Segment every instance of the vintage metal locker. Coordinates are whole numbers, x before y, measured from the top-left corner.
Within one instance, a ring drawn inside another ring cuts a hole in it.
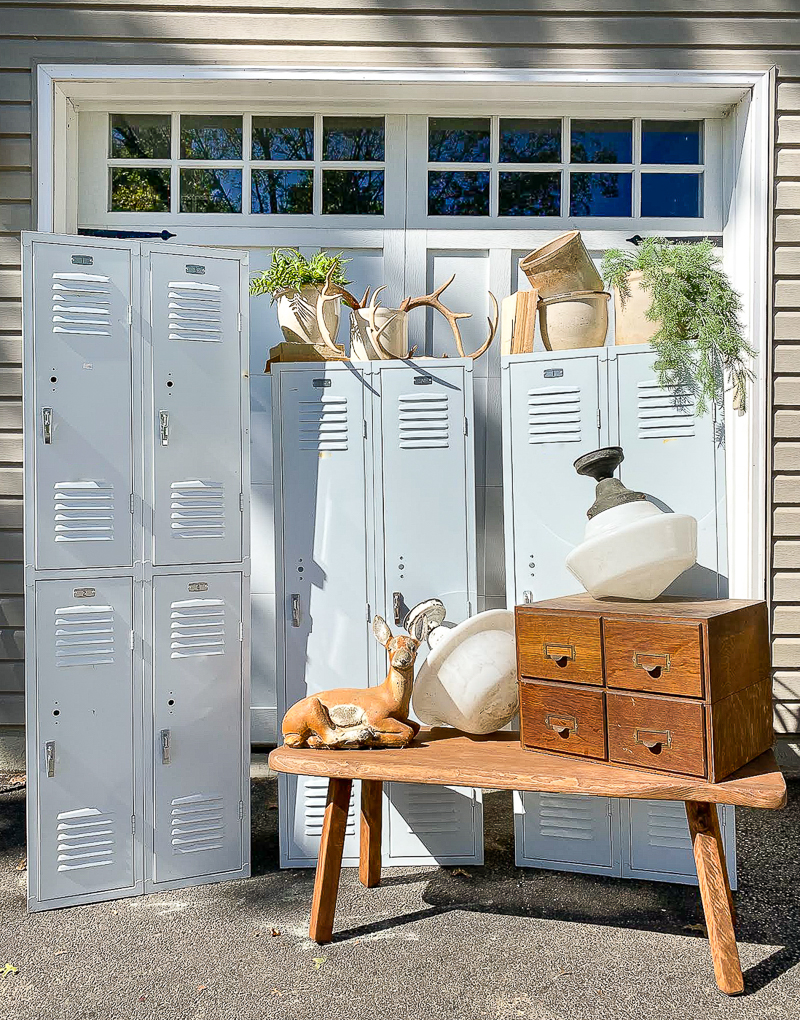
[[[650,347],[533,354],[502,359],[502,393],[506,556],[509,605],[582,591],[563,563],[567,552],[582,540],[592,488],[571,466],[579,455],[602,445],[622,445],[625,455],[620,477],[636,489],[653,491],[656,500],[699,518],[699,566],[677,581],[671,593],[710,597],[725,594],[724,464],[716,438],[721,424],[679,405],[655,386]],[[697,881],[686,824],[672,804],[641,807],[626,801],[515,793],[516,864],[680,882]],[[722,810],[731,879],[735,885],[735,857],[733,809]],[[695,486],[696,474],[706,475]]]
[[[447,609],[447,623],[460,623],[476,610],[476,545],[474,499],[474,427],[471,360],[411,362],[390,361],[373,363],[371,381],[375,417],[374,440],[375,515],[378,609],[396,633],[410,608],[429,597],[441,598]],[[384,854],[389,864],[421,863],[482,863],[482,792],[462,787],[436,787],[408,784],[387,784]],[[385,676],[384,655],[379,655],[376,683]],[[424,656],[424,645],[418,656],[417,669]]]

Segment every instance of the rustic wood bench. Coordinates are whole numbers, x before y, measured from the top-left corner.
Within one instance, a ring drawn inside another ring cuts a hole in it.
[[[770,750],[719,784],[552,755],[521,749],[517,733],[503,732],[477,738],[446,729],[422,730],[411,746],[403,749],[332,751],[279,747],[270,754],[269,763],[277,772],[330,778],[312,905],[310,937],[320,944],[331,941],[352,781],[361,780],[360,839],[360,881],[368,888],[380,883],[381,851],[382,782],[400,782],[644,799],[680,800],[685,803],[716,979],[720,990],[730,995],[743,992],[744,982],[734,933],[735,915],[715,804],[730,804],[754,808],[777,809],[786,804],[786,785]]]

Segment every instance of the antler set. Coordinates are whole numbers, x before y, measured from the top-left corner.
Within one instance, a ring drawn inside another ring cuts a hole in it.
[[[336,346],[324,321],[324,307],[327,302],[341,297],[351,309],[366,311],[368,337],[382,360],[393,360],[395,356],[383,346],[382,337],[397,317],[419,307],[431,307],[444,316],[451,328],[459,356],[477,359],[487,351],[496,334],[499,320],[498,302],[492,292],[488,291],[493,307],[493,316],[487,316],[489,331],[488,337],[476,351],[466,355],[457,320],[470,318],[472,313],[461,313],[450,311],[441,300],[441,295],[455,279],[455,274],[430,294],[414,298],[408,297],[403,300],[398,310],[379,327],[376,322],[377,300],[379,294],[387,288],[383,286],[375,290],[370,299],[370,287],[366,290],[360,303],[349,291],[332,283],[333,267],[326,277],[325,282],[317,300],[316,313],[320,334],[326,347],[340,355],[340,349]],[[417,348],[413,348],[408,357],[414,357]]]

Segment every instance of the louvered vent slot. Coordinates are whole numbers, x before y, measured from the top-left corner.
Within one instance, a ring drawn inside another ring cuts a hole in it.
[[[114,537],[115,510],[113,484],[102,481],[79,481],[58,481],[54,487],[54,536],[56,542],[87,542],[112,541]]]
[[[399,396],[399,448],[408,449],[448,448],[449,444],[449,398],[447,394],[408,394]]]
[[[692,853],[692,846],[685,810],[683,804],[660,801],[647,801],[648,842],[652,846],[683,850]]]
[[[304,782],[304,831],[307,836],[317,838],[321,837],[327,798],[328,780],[325,778],[307,777]],[[355,791],[351,790],[346,827],[346,835],[355,835]]]
[[[191,599],[171,603],[170,637],[171,641],[171,658],[178,658],[217,655],[225,654],[225,608],[224,601],[219,599]]]
[[[62,872],[107,866],[114,864],[115,848],[115,823],[113,813],[100,811],[99,809],[86,807],[72,811],[62,812],[57,815],[57,871]]]
[[[171,802],[171,842],[174,855],[196,853],[222,849],[225,841],[224,810],[223,798],[197,794],[175,799]]]
[[[112,335],[111,300],[110,280],[109,276],[78,273],[54,273],[52,277],[52,320],[54,333],[103,337]]]
[[[576,386],[563,386],[559,387],[539,387],[528,391],[528,428],[529,444],[578,442],[582,440],[581,423],[580,388]]]
[[[348,416],[347,397],[331,397],[300,401],[299,410],[299,430],[298,441],[300,451],[342,451],[348,449]]]
[[[222,329],[221,291],[218,285],[177,281],[168,283],[168,340],[177,340],[211,342],[222,342]]]
[[[638,437],[646,439],[663,439],[689,437],[695,434],[695,403],[692,394],[684,394],[672,388],[666,390],[661,388],[656,380],[638,383],[637,407]]]
[[[185,480],[171,483],[171,521],[172,537],[178,539],[208,539],[225,537],[224,483],[211,480]]]
[[[460,826],[455,800],[456,794],[444,788],[427,788],[417,789],[412,787],[404,792],[402,813],[409,833],[424,834],[459,832]]]
[[[74,605],[55,609],[55,649],[56,665],[60,667],[92,666],[115,662],[114,608],[109,605]]]
[[[595,820],[590,798],[581,797],[574,795],[561,796],[548,794],[541,794],[539,802],[539,832],[544,836],[570,839],[589,840],[595,838],[596,831]]]

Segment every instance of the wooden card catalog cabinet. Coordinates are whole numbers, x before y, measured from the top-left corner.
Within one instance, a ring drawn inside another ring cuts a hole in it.
[[[615,599],[598,601],[585,594],[516,607],[516,627],[522,745],[528,748],[720,781],[771,746],[773,738],[767,605],[763,602],[660,600],[647,604]]]

